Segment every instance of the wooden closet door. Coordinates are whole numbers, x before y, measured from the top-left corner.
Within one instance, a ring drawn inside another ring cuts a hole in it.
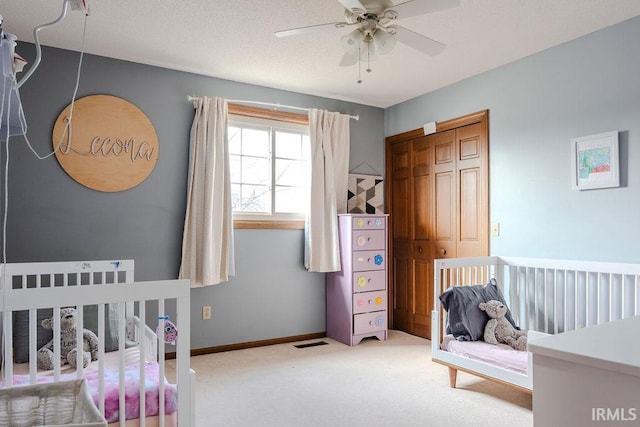
[[[488,202],[488,111],[484,111],[437,124],[437,133],[427,136],[419,129],[386,138],[386,207],[390,215],[389,250],[392,261],[389,279],[390,300],[393,305],[389,311],[391,328],[403,331],[426,338],[431,339],[431,314],[435,298],[433,286],[434,260],[439,258],[488,255],[488,233],[489,229]]]
[[[413,234],[410,276],[408,285],[414,298],[411,302],[411,324],[410,333],[422,337],[429,337],[431,328],[432,295],[434,263],[432,228],[432,204],[433,196],[432,192],[433,168],[433,146],[428,136],[413,140],[412,150],[412,198],[413,202],[412,213],[413,217],[412,226]]]
[[[411,141],[405,141],[390,146],[386,155],[386,159],[388,175],[392,177],[389,182],[387,196],[391,196],[391,200],[387,204],[394,213],[390,217],[390,237],[389,254],[392,259],[389,284],[391,294],[390,299],[391,306],[389,311],[391,318],[389,323],[393,322],[397,330],[411,332],[411,309],[412,301],[415,300],[413,289],[409,286],[411,275],[411,250],[412,238],[411,223],[412,219],[411,188]]]
[[[458,257],[466,257],[488,255],[489,226],[488,209],[488,144],[484,129],[485,123],[481,122],[461,127],[456,129],[456,143],[458,154],[457,162],[458,188],[460,204],[458,210],[459,219],[457,232],[458,238],[456,249]]]
[[[430,329],[430,314],[433,301],[429,291],[433,283],[433,248],[431,235],[432,209],[432,178],[433,150],[427,137],[394,144],[388,153],[388,165],[391,169],[391,209],[393,213],[390,217],[393,232],[392,247],[392,282],[395,286],[392,290],[392,317],[395,328],[419,336],[428,337]]]
[[[434,219],[433,223],[434,233],[434,258],[452,258],[456,256],[458,230],[457,221],[457,194],[456,147],[456,131],[453,130],[432,135],[431,136],[435,156],[434,165]]]

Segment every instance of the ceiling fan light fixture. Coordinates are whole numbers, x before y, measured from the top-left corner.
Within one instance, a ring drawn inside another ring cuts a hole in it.
[[[355,30],[341,37],[341,44],[346,53],[354,55],[358,53],[358,49],[360,45],[364,38],[364,36],[360,29],[355,29]]]
[[[381,55],[388,53],[392,50],[395,45],[396,37],[389,33],[379,28],[374,32],[372,42],[375,47],[376,52]]]

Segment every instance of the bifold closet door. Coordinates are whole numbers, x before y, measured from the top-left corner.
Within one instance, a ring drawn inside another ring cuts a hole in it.
[[[434,259],[488,255],[488,233],[489,229],[488,206],[488,111],[483,111],[437,124],[438,132],[425,137],[420,129],[388,137],[386,141],[386,200],[390,221],[389,234],[390,244],[388,249],[392,260],[389,279],[391,328],[431,339],[431,312],[436,296],[433,289]]]

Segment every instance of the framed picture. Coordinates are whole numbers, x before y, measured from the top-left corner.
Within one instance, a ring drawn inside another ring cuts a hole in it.
[[[347,211],[350,213],[356,213],[379,214],[384,213],[384,196],[383,192],[384,188],[383,183],[382,176],[355,174],[350,173],[348,177],[348,188]]]
[[[615,187],[619,187],[619,164],[618,131],[613,131],[599,134],[575,138],[571,139],[572,167],[572,188],[578,190],[583,190]]]

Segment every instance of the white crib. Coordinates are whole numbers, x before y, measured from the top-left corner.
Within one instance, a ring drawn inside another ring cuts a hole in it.
[[[556,334],[624,318],[640,315],[640,264],[634,264],[492,256],[487,257],[440,259],[435,261],[435,301],[432,313],[432,360],[449,367],[451,387],[455,387],[457,371],[460,370],[492,380],[504,383],[530,392],[532,388],[532,364],[530,354],[526,373],[518,373],[511,370],[498,367],[494,364],[473,359],[443,350],[441,346],[446,335],[447,315],[438,297],[449,288],[456,286],[486,284],[491,278],[495,278],[518,326],[529,331],[528,342],[546,334]]]
[[[134,260],[129,260],[101,261],[25,263],[2,264],[0,273],[1,281],[0,304],[3,333],[3,353],[2,388],[17,388],[24,384],[39,384],[58,383],[74,378],[88,380],[93,377],[93,396],[102,417],[112,408],[106,405],[110,392],[104,375],[117,376],[115,391],[117,395],[116,418],[112,425],[168,425],[193,426],[195,417],[195,373],[190,368],[190,288],[188,280],[170,280],[143,282],[134,282]],[[97,307],[97,334],[99,342],[99,358],[83,369],[79,350],[78,369],[72,370],[68,365],[55,367],[52,371],[38,371],[37,364],[39,313],[48,308],[54,319],[53,336],[55,357],[60,358],[59,312],[61,307],[77,307],[78,329],[78,342],[82,343],[81,332],[85,322],[83,312],[86,307]],[[165,326],[163,316],[171,312],[170,320],[177,325],[179,332],[176,351],[175,372],[165,372],[165,345],[162,337],[156,336],[156,328]],[[28,315],[28,363],[13,365],[19,331],[14,330],[14,319]],[[125,393],[125,384],[129,384],[131,374],[140,388],[134,395],[139,404],[136,420],[127,419],[130,407],[125,404],[133,398]],[[152,380],[150,371],[157,375],[157,388],[153,392],[158,396],[171,395],[171,404],[177,411],[166,414],[171,409],[164,406],[170,399],[156,398],[157,402],[147,402],[147,395],[152,392],[145,386]],[[117,337],[117,348],[107,349],[106,340],[110,334]],[[164,380],[168,374],[175,379],[175,385]],[[157,407],[156,413],[148,414],[150,407]],[[175,387],[179,392],[171,394]]]

